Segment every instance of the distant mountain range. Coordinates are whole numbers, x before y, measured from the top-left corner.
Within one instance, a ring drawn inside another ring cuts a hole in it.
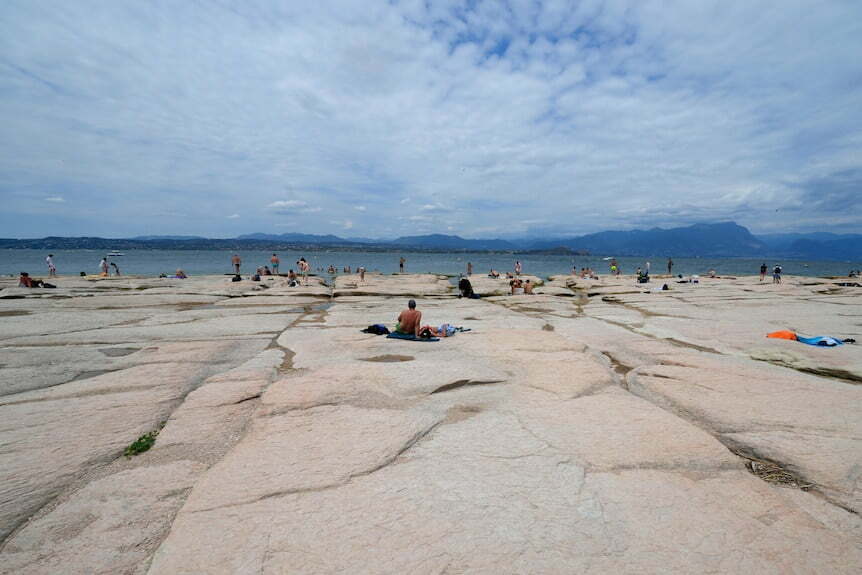
[[[296,233],[287,233],[278,235],[261,233],[255,233],[238,236],[237,240],[269,241],[302,244],[333,245],[346,245],[356,242],[332,235],[319,235]]]
[[[690,255],[707,256],[733,256],[756,255],[764,252],[766,246],[745,228],[731,222],[714,224],[697,224],[686,227],[668,229],[654,228],[649,230],[607,231],[575,237],[534,243],[531,247],[535,250],[561,246],[598,253],[640,256],[686,256]]]
[[[229,239],[212,239],[196,236],[141,236],[125,239],[110,239],[93,237],[25,239],[0,239],[0,249],[26,248],[47,250],[72,249],[114,250],[133,249],[220,249],[224,250],[263,249],[270,250],[330,248],[382,251],[479,251],[553,253],[590,253],[600,255],[668,257],[776,257],[818,260],[862,260],[862,234],[836,234],[825,232],[805,234],[795,233],[755,236],[746,228],[730,221],[666,229],[656,228],[645,230],[611,231],[555,239],[527,238],[514,240],[492,239],[466,239],[456,235],[433,234],[400,237],[393,240],[380,240],[297,233],[276,234],[256,233]]]

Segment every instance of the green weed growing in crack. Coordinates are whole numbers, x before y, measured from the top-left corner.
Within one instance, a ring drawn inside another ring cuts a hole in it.
[[[125,449],[123,453],[126,457],[131,457],[146,452],[155,444],[157,436],[166,423],[166,420],[160,423],[158,428],[142,435],[128,446]]]

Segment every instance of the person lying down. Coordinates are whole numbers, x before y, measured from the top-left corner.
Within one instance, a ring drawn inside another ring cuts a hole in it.
[[[419,337],[438,337],[443,338],[452,336],[459,332],[471,331],[462,327],[457,327],[447,323],[445,323],[439,326],[434,326],[426,325],[421,327],[419,333]]]

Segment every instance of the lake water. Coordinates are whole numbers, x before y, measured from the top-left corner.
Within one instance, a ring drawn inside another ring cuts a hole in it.
[[[313,271],[333,265],[340,270],[345,266],[353,268],[363,265],[367,270],[390,273],[398,271],[398,259],[402,256],[407,259],[405,271],[412,273],[427,272],[455,275],[466,271],[466,262],[472,262],[474,274],[486,274],[491,268],[503,272],[512,270],[516,259],[521,261],[524,273],[542,277],[571,272],[572,267],[591,267],[601,274],[608,273],[608,263],[599,256],[526,255],[471,253],[364,252],[332,250],[279,251],[282,274],[295,267],[295,263],[302,255],[310,262]],[[216,250],[195,251],[189,250],[127,250],[122,257],[108,258],[119,266],[123,274],[156,276],[161,273],[171,274],[180,267],[189,275],[231,273],[230,259],[234,252]],[[704,274],[712,268],[720,275],[756,275],[763,260],[738,258],[674,258],[673,274]],[[25,271],[36,277],[46,275],[45,250],[8,249],[0,251],[0,274],[10,275]],[[815,276],[845,276],[850,269],[862,268],[861,262],[783,261],[769,259],[764,261],[770,269],[775,264],[782,264],[785,274]],[[60,275],[78,275],[81,271],[91,274],[99,273],[98,265],[105,252],[92,250],[57,250],[52,252]],[[243,274],[252,273],[256,267],[268,264],[272,251],[240,251]],[[624,274],[632,274],[638,266],[644,266],[648,258],[619,257],[618,262]],[[652,274],[666,273],[666,259],[650,259]]]

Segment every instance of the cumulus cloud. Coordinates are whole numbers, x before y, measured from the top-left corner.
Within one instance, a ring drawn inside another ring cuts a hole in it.
[[[50,196],[45,198],[45,201],[55,203],[64,203],[65,201],[66,200],[62,197],[58,196]]]
[[[240,215],[235,213],[228,216],[227,215],[227,219],[239,219],[240,217]]]
[[[38,210],[40,199],[62,190],[74,195],[67,215],[92,222],[90,233],[177,233],[177,221],[151,215],[163,210],[192,215],[183,232],[218,235],[225,214],[241,213],[246,232],[265,231],[283,224],[285,215],[300,215],[297,232],[336,232],[348,221],[370,236],[436,231],[442,224],[467,237],[495,233],[582,233],[604,229],[733,219],[756,230],[830,228],[858,232],[862,223],[855,185],[862,166],[862,86],[858,81],[862,4],[850,2],[819,3],[687,1],[473,2],[289,3],[265,1],[227,6],[220,3],[5,3],[0,21],[0,119],[6,147],[0,159],[0,192],[6,200],[0,223],[10,234],[64,233]]]

